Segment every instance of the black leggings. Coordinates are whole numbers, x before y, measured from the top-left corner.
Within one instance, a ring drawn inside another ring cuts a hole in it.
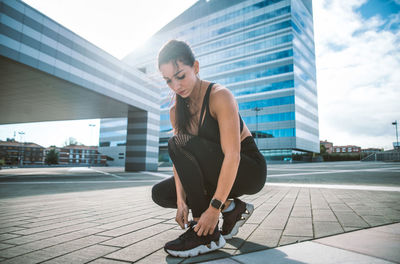
[[[189,135],[179,134],[169,139],[168,146],[168,150],[186,195],[186,202],[188,206],[192,211],[193,217],[200,217],[203,212],[208,208],[210,201],[216,190],[220,171],[224,157],[221,147],[221,145],[201,137]],[[236,178],[228,198],[235,198],[245,194],[254,194],[260,191],[264,187],[266,179],[266,163],[264,157],[259,151],[254,141],[253,137],[249,136],[241,142],[241,157]],[[154,185],[152,189],[152,198],[154,202],[163,207],[170,208],[177,208],[177,197],[174,177],[173,176]]]

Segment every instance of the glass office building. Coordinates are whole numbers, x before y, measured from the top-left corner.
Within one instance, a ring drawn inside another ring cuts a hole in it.
[[[312,5],[311,0],[250,0],[246,1],[230,0],[200,0],[156,33],[141,50],[135,50],[123,60],[144,72],[159,83],[162,88],[160,127],[160,160],[168,160],[167,143],[172,128],[169,119],[169,109],[172,104],[172,94],[160,75],[156,66],[157,53],[163,44],[171,39],[184,40],[190,44],[200,64],[200,78],[224,85],[232,91],[238,102],[240,114],[255,138],[260,149],[267,159],[280,161],[291,160],[294,154],[306,152],[319,152],[319,139],[318,116]]]

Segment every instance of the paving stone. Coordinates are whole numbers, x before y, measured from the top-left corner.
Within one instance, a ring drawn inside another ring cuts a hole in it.
[[[367,208],[369,209],[353,209],[356,214],[362,216],[383,216],[383,214],[378,210],[371,210],[371,208]]]
[[[101,244],[105,245],[121,247],[125,247],[155,235],[163,232],[167,230],[171,229],[171,225],[159,224],[152,226],[127,234],[106,241]]]
[[[52,239],[56,237],[62,239],[65,237],[72,237],[70,240],[90,235],[102,231],[102,229],[95,228],[97,224],[87,223],[79,224],[62,228],[42,232],[24,236],[20,236],[16,238],[7,240],[7,243],[12,243],[18,245],[20,245],[40,240],[44,240],[49,238]],[[66,240],[62,241],[63,242]]]
[[[276,205],[264,204],[255,209],[253,213],[247,221],[246,223],[258,224],[262,222],[273,209],[275,206]]]
[[[226,244],[224,248],[227,249],[233,249],[235,250],[241,247],[250,235],[255,231],[258,226],[253,224],[247,224],[247,221],[246,224],[242,226],[239,230],[238,234],[234,237],[232,239],[226,240]]]
[[[166,224],[177,225],[177,221],[176,223],[175,218],[174,218],[172,219],[171,219],[167,221],[164,220],[166,219],[162,219],[163,222],[161,223]]]
[[[260,250],[276,247],[282,234],[283,230],[271,229],[263,229],[257,228],[246,241],[235,253],[236,254],[251,252],[255,251]]]
[[[297,236],[287,236],[283,235],[280,240],[279,242],[279,246],[281,246],[296,243],[303,241],[309,240],[313,239],[313,237]]]
[[[315,238],[327,236],[336,234],[343,233],[344,231],[340,224],[337,221],[333,222],[325,222],[327,221],[322,222],[318,221],[314,221],[313,223],[314,229]]]
[[[63,222],[50,225],[46,226],[42,226],[34,228],[31,228],[13,232],[16,234],[23,235],[27,235],[42,232],[56,229],[65,228],[72,227],[70,228],[75,228],[81,224],[85,225],[89,225],[86,223],[82,223],[82,221],[80,220],[74,220],[76,221]],[[90,224],[91,226],[95,226],[95,224]]]
[[[156,251],[155,252],[136,262],[134,263],[141,264],[151,264],[155,263],[159,264],[163,263],[174,264],[181,263],[184,259],[185,258],[181,258],[170,256],[163,250],[165,249],[160,249]]]
[[[115,251],[119,249],[118,248],[101,245],[94,245],[89,247],[78,250],[73,252],[45,262],[42,263],[47,264],[56,264],[75,263],[73,264],[87,263],[87,262],[98,258]]]
[[[24,224],[28,224],[31,222],[21,221],[12,221],[8,222],[3,222],[1,223],[1,227],[4,228],[16,226],[21,226],[22,228]],[[21,231],[17,231],[16,229],[16,233],[20,234],[17,232],[23,232]]]
[[[224,259],[220,259],[211,261],[203,262],[201,263],[206,264],[243,264],[240,262],[238,262],[230,258],[226,258]]]
[[[8,240],[12,238],[20,237],[20,235],[5,233],[1,234],[0,235],[0,241]]]
[[[371,226],[377,226],[379,225],[392,223],[392,220],[385,218],[387,217],[381,216],[377,216],[365,215],[361,217]]]
[[[0,250],[7,249],[8,248],[15,247],[15,245],[8,244],[4,243],[0,243]]]
[[[127,219],[123,219],[121,220],[115,221],[105,224],[98,226],[104,229],[111,230],[121,227],[134,224],[141,221],[146,220],[152,217],[156,216],[160,214],[159,212],[157,213],[153,212],[149,212],[145,214],[142,214],[138,216],[131,217]]]
[[[298,236],[309,237],[313,237],[313,233],[312,224],[311,218],[300,218],[290,217],[283,233],[284,236]]]
[[[328,221],[330,222],[337,221],[337,219],[333,212],[329,209],[327,210],[315,209],[317,210],[313,210],[313,221]]]
[[[110,238],[108,238],[93,236],[88,236],[86,237],[67,242],[56,245],[54,243],[51,239],[17,246],[0,251],[0,256],[6,258],[11,258],[31,252],[36,251],[40,249],[44,252],[49,252],[50,255],[57,254],[53,256],[58,256],[58,251],[60,255],[79,249],[83,247],[98,243]],[[45,259],[41,260],[44,261]]]
[[[87,263],[94,264],[124,264],[129,263],[129,262],[113,260],[105,258],[100,258],[93,261]],[[154,263],[156,263],[155,261]]]
[[[35,221],[28,223],[30,224],[19,225],[25,228],[31,228],[45,226],[60,223],[60,221],[65,222],[74,221],[78,220],[81,222],[87,222],[92,220],[92,218],[86,217],[84,216],[86,215],[78,212],[75,212],[73,216],[67,215],[68,216],[58,215],[54,219],[48,220],[44,220],[41,218],[37,218],[33,220]]]
[[[163,220],[149,219],[145,219],[147,220],[141,221],[135,222],[135,223],[116,228],[106,231],[100,233],[97,235],[101,235],[115,237],[119,236],[136,231],[137,230],[151,226],[161,222]]]
[[[333,193],[328,193],[324,191],[322,191],[323,195],[325,199],[329,204],[334,203],[342,203],[342,201],[336,197]]]
[[[11,227],[1,227],[0,230],[0,234],[9,233],[16,231],[25,230],[26,228],[19,227],[13,226],[9,226]]]
[[[201,255],[194,257],[184,259],[181,263],[187,264],[188,263],[201,263],[216,259],[221,258],[227,258],[233,256],[234,252],[233,250],[223,248],[216,251],[202,255]]]
[[[159,214],[156,218],[160,219],[164,219],[167,220],[173,218],[177,217],[176,216],[176,210],[173,210],[175,211],[165,213],[163,214]]]
[[[131,261],[133,262],[139,260],[144,257],[151,254],[156,251],[160,250],[164,246],[166,242],[170,241],[176,238],[183,233],[180,231],[172,230],[168,230],[151,237],[144,239],[143,240],[105,256],[106,258],[110,258],[118,260]]]
[[[292,211],[290,215],[290,217],[302,217],[311,218],[311,208],[308,206],[296,206],[296,204]]]
[[[337,211],[352,211],[352,209],[345,204],[341,203],[339,204],[329,204],[332,210],[336,212]]]
[[[363,228],[357,227],[349,227],[343,226],[343,228],[345,232],[349,232],[362,229]]]
[[[22,264],[22,263],[26,264],[31,263],[39,263],[52,258],[56,257],[57,255],[53,253],[46,251],[40,250],[31,253],[15,257],[15,258],[8,259],[2,262],[2,264]]]
[[[354,213],[352,212],[335,212],[336,215],[338,219],[342,226],[351,227],[361,227],[359,228],[365,227],[369,227],[369,226],[364,220]]]

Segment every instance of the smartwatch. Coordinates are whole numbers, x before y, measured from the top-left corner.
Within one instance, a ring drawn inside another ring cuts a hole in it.
[[[215,208],[222,211],[224,209],[225,205],[219,200],[214,198],[214,199],[211,200],[210,205]]]

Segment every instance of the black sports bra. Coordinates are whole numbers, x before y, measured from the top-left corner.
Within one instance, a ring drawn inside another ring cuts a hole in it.
[[[220,143],[220,133],[219,128],[218,121],[211,116],[209,106],[209,100],[211,89],[214,84],[215,83],[211,83],[208,87],[205,95],[203,101],[198,128],[198,135],[205,138],[215,142]],[[240,132],[242,132],[243,128],[243,121],[239,113],[240,125]],[[205,109],[206,111],[203,123],[201,123],[204,112]]]

